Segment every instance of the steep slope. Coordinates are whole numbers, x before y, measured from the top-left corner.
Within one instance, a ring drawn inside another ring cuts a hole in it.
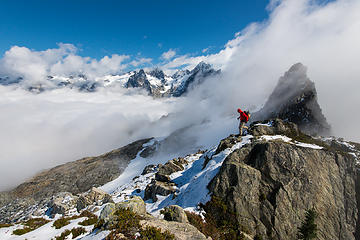
[[[314,82],[309,79],[306,74],[307,70],[305,66],[300,63],[297,63],[292,66],[279,80],[275,88],[269,97],[263,108],[258,112],[254,113],[254,120],[261,120],[274,118],[278,118],[296,123],[303,132],[313,135],[329,135],[331,130],[317,100],[317,93]]]

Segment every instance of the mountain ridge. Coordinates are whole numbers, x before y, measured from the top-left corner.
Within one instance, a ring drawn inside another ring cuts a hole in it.
[[[206,78],[220,74],[221,70],[216,70],[211,67],[211,65],[204,62],[200,62],[191,70],[177,70],[173,75],[166,75],[162,69],[156,68],[148,70],[141,69],[119,74],[105,75],[100,77],[90,78],[82,73],[72,74],[68,76],[54,75],[49,75],[44,79],[39,79],[33,82],[26,82],[24,77],[15,77],[11,78],[7,76],[0,76],[0,85],[18,85],[24,84],[24,88],[30,92],[39,93],[48,90],[67,87],[68,88],[78,89],[80,91],[93,92],[102,87],[114,87],[119,86],[126,89],[132,88],[145,90],[147,94],[157,98],[162,97],[179,97],[185,94],[191,89],[191,85],[201,84]]]

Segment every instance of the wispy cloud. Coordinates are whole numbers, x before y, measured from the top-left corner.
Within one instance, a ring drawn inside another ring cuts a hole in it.
[[[135,67],[141,66],[142,65],[147,64],[152,62],[152,58],[140,58],[135,60],[134,60],[130,62],[130,66],[131,65]]]
[[[173,58],[176,54],[176,51],[172,49],[167,50],[169,51],[163,53],[161,56],[161,58],[165,60],[169,60]]]

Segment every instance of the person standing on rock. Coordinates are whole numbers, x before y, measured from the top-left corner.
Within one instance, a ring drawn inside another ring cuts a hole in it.
[[[242,111],[239,107],[237,110],[240,115],[237,119],[239,120],[240,118],[239,131],[240,136],[244,135],[243,134],[243,128],[248,129],[248,127],[244,125],[248,122],[251,115],[249,111]]]

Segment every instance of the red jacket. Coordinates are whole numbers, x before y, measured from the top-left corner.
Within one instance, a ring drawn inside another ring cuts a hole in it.
[[[249,116],[245,113],[239,108],[237,110],[240,115],[240,121],[243,122],[247,123],[249,119]]]

